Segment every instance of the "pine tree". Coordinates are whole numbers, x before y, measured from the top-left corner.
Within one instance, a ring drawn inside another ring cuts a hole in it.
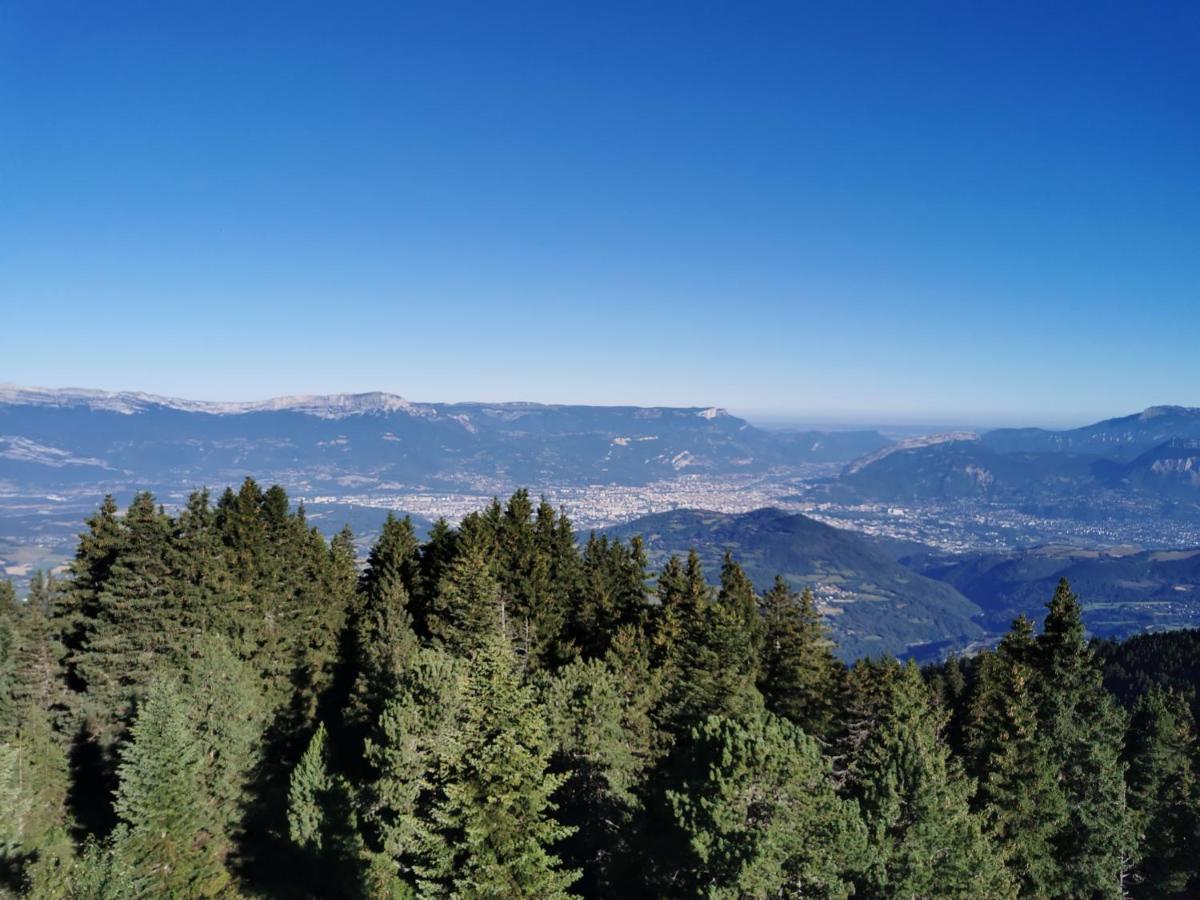
[[[1197,866],[1196,848],[1200,846],[1200,789],[1195,768],[1197,756],[1195,727],[1188,705],[1176,694],[1154,687],[1140,698],[1131,718],[1125,752],[1128,768],[1127,779],[1131,812],[1139,837],[1139,860],[1133,881],[1135,895],[1146,898],[1193,895],[1200,886],[1200,870]]]
[[[765,633],[758,682],[767,709],[787,719],[817,739],[828,739],[831,735],[844,668],[833,654],[832,642],[816,608],[811,592],[807,589],[800,595],[795,594],[781,576],[777,576],[773,587],[763,595],[761,607]]]
[[[123,748],[115,808],[128,828],[114,850],[136,875],[139,896],[173,898],[216,896],[226,889],[230,877],[219,859],[219,823],[205,785],[203,748],[190,721],[184,697],[176,683],[161,677],[150,685],[131,730],[131,742]]]
[[[874,858],[862,884],[866,897],[958,896],[988,898],[1015,896],[1015,889],[1004,867],[1001,855],[985,834],[982,821],[969,809],[973,788],[939,736],[942,723],[915,663],[908,663],[887,682],[879,717],[862,743],[850,769],[852,795],[859,798]]]
[[[837,798],[829,767],[815,741],[786,720],[764,713],[745,720],[711,717],[695,727],[682,760],[679,788],[668,793],[678,825],[686,837],[690,858],[678,888],[690,896],[718,898],[765,898],[783,896],[848,897],[854,890],[850,879],[865,863],[866,832],[854,803]]]
[[[1067,819],[1067,803],[1060,787],[1058,770],[1039,734],[1036,700],[1035,647],[1032,622],[1022,616],[1014,622],[1012,630],[1001,642],[997,650],[982,656],[975,691],[968,710],[964,736],[970,770],[980,780],[975,806],[983,811],[991,836],[1004,851],[1007,865],[1025,896],[1052,897],[1059,878],[1055,841]]]
[[[1037,639],[1036,662],[1039,677],[1037,698],[1039,735],[1053,768],[1059,773],[1059,784],[1070,812],[1064,828],[1056,835],[1054,843],[1059,872],[1051,893],[1061,896],[1121,897],[1134,851],[1134,835],[1125,800],[1124,767],[1120,758],[1125,726],[1123,714],[1103,688],[1100,666],[1085,639],[1080,603],[1063,578],[1049,604],[1042,635]]]
[[[438,895],[505,898],[565,898],[578,873],[564,870],[553,849],[571,830],[554,822],[552,795],[562,786],[563,776],[548,772],[550,752],[545,723],[529,688],[519,681],[516,657],[507,641],[498,635],[486,639],[472,662],[462,724],[453,753],[441,772],[441,795],[431,815],[438,837],[421,871],[423,889]]]

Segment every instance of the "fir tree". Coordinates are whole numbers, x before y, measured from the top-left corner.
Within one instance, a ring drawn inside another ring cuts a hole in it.
[[[872,849],[873,861],[861,884],[867,897],[953,896],[994,898],[1016,895],[1001,856],[984,832],[982,820],[969,809],[973,788],[940,738],[941,721],[915,664],[909,663],[887,683],[878,720],[864,739],[850,770],[852,793],[859,798]]]
[[[472,662],[461,731],[457,734],[453,753],[441,772],[441,795],[432,812],[432,823],[438,837],[421,871],[424,889],[438,895],[507,898],[565,898],[579,873],[564,870],[553,848],[572,831],[554,822],[552,795],[563,785],[563,776],[548,772],[550,752],[545,723],[529,688],[520,683],[515,657],[507,641],[498,635],[486,639]]]
[[[1103,688],[1100,667],[1085,638],[1079,601],[1063,578],[1049,604],[1043,631],[1037,642],[1036,661],[1039,677],[1037,698],[1039,735],[1052,766],[1059,774],[1059,783],[1069,810],[1068,820],[1053,840],[1059,871],[1052,893],[1059,896],[1121,897],[1134,851],[1134,835],[1125,800],[1124,767],[1120,757],[1125,725],[1123,714]]]
[[[1067,803],[1060,786],[1058,771],[1039,732],[1036,701],[1035,647],[1032,622],[1021,616],[995,652],[983,655],[964,730],[968,763],[980,782],[975,806],[982,809],[992,835],[1005,854],[1006,864],[1025,896],[1052,897],[1060,880],[1055,841],[1067,819]]]
[[[306,854],[305,876],[310,894],[323,897],[355,896],[357,892],[354,886],[360,876],[357,870],[362,849],[357,832],[350,787],[342,777],[330,771],[326,753],[327,737],[324,725],[319,724],[292,774],[289,788],[288,825],[291,841]]]
[[[260,685],[248,666],[233,653],[227,637],[207,633],[201,638],[181,666],[181,697],[188,710],[191,728],[201,755],[203,795],[210,800],[215,827],[211,841],[213,853],[223,861],[237,850],[243,839],[243,823],[251,802],[253,780],[262,762],[262,750],[270,712],[264,701]]]
[[[370,845],[389,861],[390,881],[414,887],[417,868],[432,841],[429,826],[434,794],[435,772],[441,762],[453,756],[467,674],[461,661],[438,650],[422,648],[409,660],[365,745],[364,757],[372,775],[361,791],[362,815]],[[376,880],[382,876],[377,868]]]
[[[508,634],[507,610],[503,608],[500,586],[491,573],[482,539],[478,535],[467,539],[460,537],[458,554],[442,577],[428,622],[430,634],[450,651],[460,655],[468,655],[488,640],[491,635],[502,629]]]
[[[88,627],[78,669],[87,685],[88,714],[101,741],[112,742],[126,724],[132,702],[146,686],[153,671],[167,659],[176,659],[185,643],[179,606],[172,593],[174,585],[167,562],[169,523],[148,492],[135,496],[122,522],[123,541],[96,599],[96,615]]]
[[[165,678],[152,682],[131,729],[131,741],[122,751],[116,809],[128,828],[118,841],[115,851],[135,874],[138,887],[137,896],[173,898],[216,896],[226,889],[230,878],[219,857],[219,823],[205,784],[203,747],[192,726],[184,698],[176,684]]]
[[[544,704],[551,738],[556,750],[552,760],[554,770],[567,776],[556,796],[559,812],[557,819],[576,831],[561,844],[564,863],[583,872],[579,887],[586,896],[604,896],[613,894],[635,849],[626,841],[640,803],[635,791],[643,769],[648,761],[644,736],[629,728],[621,679],[600,659],[570,663],[543,685]]]
[[[1195,849],[1200,846],[1200,787],[1196,775],[1196,743],[1195,726],[1188,706],[1178,695],[1154,687],[1140,698],[1131,718],[1125,752],[1128,768],[1127,779],[1131,812],[1139,837],[1139,860],[1133,880],[1135,895],[1146,898],[1193,895],[1200,883]]]
[[[767,709],[787,719],[818,739],[829,738],[833,725],[843,668],[833,653],[832,643],[817,611],[811,592],[806,589],[800,596],[791,590],[782,577],[777,576],[773,587],[763,595],[761,606],[765,633],[758,682]]]
[[[85,650],[85,644],[89,633],[99,615],[100,592],[107,582],[118,553],[126,541],[117,516],[118,508],[113,497],[108,494],[97,512],[86,521],[87,529],[80,537],[70,569],[70,579],[54,612],[54,625],[67,654],[68,672],[73,690],[82,691],[86,682],[78,669]]]
[[[755,686],[761,643],[761,622],[753,589],[741,568],[728,557],[722,571],[722,585],[715,602],[709,600],[710,590],[704,580],[698,557],[693,552],[679,582],[679,588],[672,587],[663,604],[670,602],[679,624],[672,651],[666,662],[668,686],[662,718],[667,729],[677,735],[686,735],[694,725],[711,715],[737,716],[750,714],[761,707],[762,700]]]

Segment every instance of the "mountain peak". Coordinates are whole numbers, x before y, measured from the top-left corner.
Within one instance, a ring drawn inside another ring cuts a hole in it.
[[[1200,409],[1176,405],[1158,405],[1148,407],[1138,416],[1143,420],[1170,416],[1177,417],[1193,417],[1200,416]]]

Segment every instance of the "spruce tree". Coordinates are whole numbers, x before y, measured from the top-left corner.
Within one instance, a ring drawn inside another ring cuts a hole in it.
[[[174,583],[168,564],[169,521],[147,492],[135,496],[121,524],[123,540],[96,598],[96,617],[89,622],[78,669],[87,686],[87,710],[95,732],[103,742],[112,743],[126,725],[134,699],[143,691],[153,672],[164,662],[177,659],[186,642],[179,603],[173,594]]]
[[[1052,766],[1059,774],[1059,783],[1069,810],[1068,820],[1053,840],[1059,872],[1051,893],[1060,896],[1120,897],[1131,866],[1135,840],[1125,798],[1124,767],[1120,757],[1125,729],[1124,715],[1103,687],[1100,666],[1086,641],[1079,600],[1063,578],[1049,604],[1042,635],[1038,638],[1035,659],[1038,670],[1038,731]]]
[[[1067,820],[1067,802],[1059,783],[1059,772],[1039,731],[1036,695],[1035,647],[1032,622],[1021,616],[995,652],[982,655],[976,686],[967,714],[964,737],[970,771],[980,780],[975,806],[982,810],[992,836],[1005,853],[1006,864],[1025,896],[1054,896],[1060,878],[1055,842]]]
[[[1132,881],[1134,895],[1146,898],[1193,895],[1200,886],[1200,870],[1195,853],[1200,845],[1200,788],[1195,769],[1197,757],[1195,725],[1188,704],[1176,694],[1153,687],[1139,699],[1131,718],[1125,752],[1129,803],[1139,839],[1138,862]]]
[[[220,861],[220,824],[205,784],[203,747],[189,718],[187,703],[177,684],[168,678],[158,678],[149,687],[130,732],[131,742],[122,749],[116,809],[127,829],[118,841],[115,851],[135,874],[138,886],[137,896],[175,898],[217,896],[227,888],[230,876]]]
[[[837,706],[843,667],[834,655],[831,642],[809,589],[798,596],[781,576],[777,576],[773,587],[763,595],[761,606],[765,634],[758,679],[758,686],[768,710],[787,719],[818,739],[830,738]]]
[[[520,683],[518,662],[507,640],[498,634],[486,638],[472,662],[461,729],[440,775],[441,791],[431,817],[438,840],[433,843],[421,871],[423,889],[437,895],[507,898],[536,897],[549,899],[570,897],[569,888],[579,875],[564,869],[553,848],[572,831],[554,821],[552,796],[565,779],[549,772],[550,748],[545,722],[529,687]]]
[[[940,737],[942,721],[915,664],[908,663],[887,682],[878,719],[867,734],[850,768],[851,791],[859,799],[874,857],[861,885],[867,897],[955,896],[989,898],[1015,896],[1015,887],[1003,865],[1002,855],[985,833],[982,820],[969,809],[973,787]]]

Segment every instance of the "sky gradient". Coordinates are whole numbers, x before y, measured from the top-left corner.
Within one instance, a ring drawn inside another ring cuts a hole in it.
[[[0,382],[142,390],[209,400],[383,389],[414,399],[702,405],[850,419],[1074,423],[1163,403],[1200,404],[1200,11],[1197,3],[498,3],[0,2]]]

